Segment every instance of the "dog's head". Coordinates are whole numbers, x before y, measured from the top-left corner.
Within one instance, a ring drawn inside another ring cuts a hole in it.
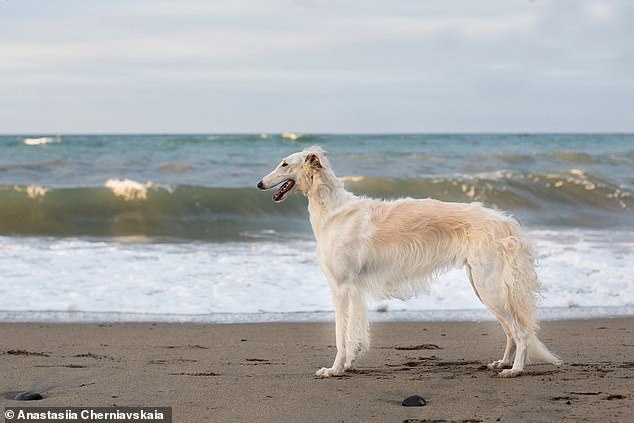
[[[276,202],[281,202],[290,194],[297,190],[306,194],[312,183],[314,176],[322,169],[325,162],[325,151],[315,145],[300,152],[294,153],[283,159],[279,165],[270,173],[262,178],[257,187],[262,190],[267,190],[275,187],[281,185],[279,189],[274,193],[272,199]]]

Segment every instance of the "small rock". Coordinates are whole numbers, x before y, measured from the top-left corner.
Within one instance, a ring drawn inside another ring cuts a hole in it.
[[[22,392],[16,395],[15,400],[20,401],[25,401],[42,400],[43,398],[44,397],[40,394],[35,392],[25,391],[27,392]]]
[[[414,395],[407,398],[402,401],[402,406],[411,407],[421,406],[425,406],[427,401],[418,395]]]

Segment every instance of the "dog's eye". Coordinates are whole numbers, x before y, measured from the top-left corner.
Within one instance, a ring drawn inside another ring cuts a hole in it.
[[[281,164],[281,167],[285,167],[288,166],[288,163],[284,162]]]

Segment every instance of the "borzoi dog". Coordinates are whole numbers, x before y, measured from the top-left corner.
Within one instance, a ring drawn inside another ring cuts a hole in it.
[[[444,202],[431,199],[403,199],[388,201],[359,197],[347,192],[332,170],[323,149],[314,146],[287,157],[257,184],[262,191],[282,185],[273,195],[273,201],[280,202],[296,190],[307,196],[311,225],[317,242],[316,253],[320,267],[329,282],[335,309],[337,353],[332,367],[318,369],[316,377],[340,376],[354,368],[356,359],[369,348],[369,328],[365,296],[405,298],[428,289],[431,281],[442,272],[454,267],[464,267],[476,295],[498,320],[506,335],[506,346],[502,358],[488,365],[489,369],[507,369],[499,372],[498,377],[515,377],[523,372],[525,364],[538,360],[560,365],[561,360],[547,349],[536,336],[535,304],[540,286],[534,268],[534,256],[522,235],[517,221],[499,212],[475,203],[468,204]]]

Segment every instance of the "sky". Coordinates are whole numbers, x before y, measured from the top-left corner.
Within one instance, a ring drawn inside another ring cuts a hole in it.
[[[116,133],[337,132],[634,132],[634,0],[392,0],[134,0],[0,0],[0,134]]]

